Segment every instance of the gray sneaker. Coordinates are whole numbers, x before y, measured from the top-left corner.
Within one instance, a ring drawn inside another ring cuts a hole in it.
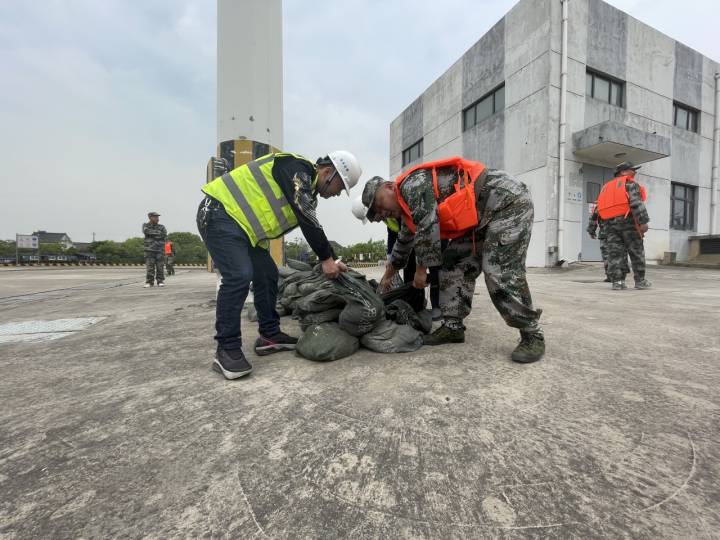
[[[431,316],[433,321],[438,321],[443,319],[441,318],[443,318],[441,309],[436,307],[431,309]]]
[[[627,289],[627,287],[624,281],[614,281],[612,284],[612,290],[622,290]]]
[[[651,288],[651,281],[650,283],[647,279],[643,279],[635,282],[635,289],[638,289],[642,290]]]

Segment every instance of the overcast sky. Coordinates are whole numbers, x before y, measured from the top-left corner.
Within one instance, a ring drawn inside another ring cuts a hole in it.
[[[137,235],[149,209],[160,212],[169,231],[195,231],[194,216],[209,154],[214,153],[216,128],[216,9],[214,0],[0,0],[0,180],[1,186],[0,239],[40,229],[68,233],[74,241],[90,241],[94,231],[99,239],[121,240]],[[388,124],[516,3],[512,0],[284,1],[284,147],[313,159],[337,147],[353,151],[360,159],[364,170],[363,181],[373,175],[388,175]],[[717,0],[613,0],[609,3],[713,58],[720,61],[717,21],[720,11]],[[331,238],[344,244],[385,236],[382,226],[363,226],[349,215],[350,201],[345,197],[320,202],[319,215]]]

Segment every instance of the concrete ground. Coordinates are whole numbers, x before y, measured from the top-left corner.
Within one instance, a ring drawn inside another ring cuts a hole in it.
[[[0,270],[0,323],[95,317],[87,328],[29,342],[0,341],[0,538],[216,537],[249,538],[617,538],[720,538],[720,272],[708,270],[650,267],[653,290],[613,292],[601,279],[597,265],[566,272],[535,271],[529,276],[535,301],[542,309],[549,353],[534,365],[514,365],[508,358],[518,336],[502,322],[479,282],[465,344],[385,356],[362,350],[352,357],[327,364],[314,363],[287,353],[257,359],[249,350],[255,373],[232,383],[212,372],[215,277],[200,270],[178,270],[165,289],[142,289],[143,269],[46,269]],[[256,336],[253,324],[243,324],[248,342]],[[41,325],[8,332],[41,332]],[[297,332],[296,323],[287,321],[284,329]]]

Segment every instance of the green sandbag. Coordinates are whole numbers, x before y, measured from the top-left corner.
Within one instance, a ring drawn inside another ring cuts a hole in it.
[[[308,264],[298,260],[292,259],[288,259],[285,264],[292,269],[300,271],[307,271],[312,270],[312,266]]]
[[[329,322],[337,322],[342,309],[340,308],[335,308],[316,313],[308,313],[301,316],[299,322],[301,330],[306,331],[308,327],[319,324]]]
[[[359,339],[362,346],[376,352],[383,353],[392,353],[411,352],[421,348],[423,341],[420,332],[407,325],[400,325],[390,320],[386,320],[377,325],[372,331],[364,335]]]
[[[330,322],[310,326],[300,338],[296,347],[296,354],[310,360],[319,361],[331,361],[350,356],[359,349],[359,340],[355,337],[350,335],[341,329],[337,323]]]

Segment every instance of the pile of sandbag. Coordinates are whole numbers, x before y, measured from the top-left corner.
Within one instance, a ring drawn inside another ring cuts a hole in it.
[[[422,345],[422,333],[427,333],[431,329],[425,322],[431,323],[429,312],[425,316],[423,292],[408,287],[387,297],[375,293],[376,284],[367,281],[364,275],[352,270],[341,274],[337,279],[328,279],[322,273],[320,265],[314,268],[298,261],[288,261],[288,265],[280,269],[277,309],[281,315],[291,315],[298,320],[303,333],[299,340],[296,351],[299,355],[312,360],[325,361],[335,360],[353,354],[360,345],[373,351],[386,353],[415,351]],[[422,297],[421,309],[416,313],[418,294]],[[252,316],[252,307],[248,306],[248,315]]]

